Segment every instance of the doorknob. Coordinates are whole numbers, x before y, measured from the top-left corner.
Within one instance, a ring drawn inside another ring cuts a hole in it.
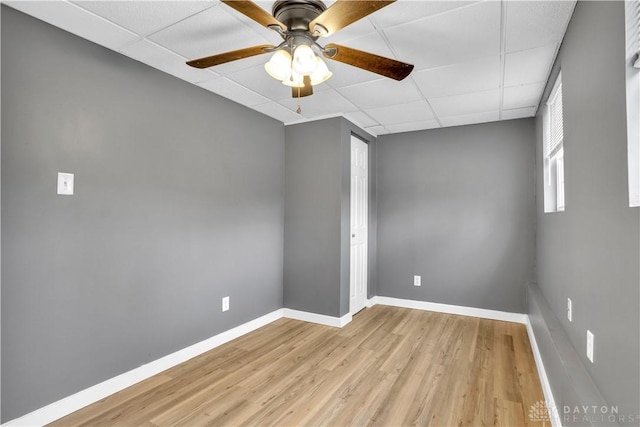
[[[352,238],[355,238],[357,236],[354,234],[352,234]]]

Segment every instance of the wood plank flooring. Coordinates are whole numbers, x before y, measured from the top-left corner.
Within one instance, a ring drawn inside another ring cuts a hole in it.
[[[530,408],[544,399],[525,326],[520,324],[384,306],[375,306],[358,313],[350,324],[341,329],[286,319],[281,319],[54,422],[53,426],[352,426],[366,425],[387,426],[423,425],[427,426],[544,425],[541,421],[529,419]]]

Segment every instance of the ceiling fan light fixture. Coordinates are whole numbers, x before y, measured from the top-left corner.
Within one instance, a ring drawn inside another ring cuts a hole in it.
[[[290,77],[291,72],[291,55],[285,50],[277,50],[271,58],[265,65],[265,69],[269,75],[277,80],[282,81]]]
[[[325,62],[320,57],[316,57],[317,62],[317,66],[313,73],[310,76],[311,84],[316,85],[322,83],[327,80],[331,77],[333,73],[329,70]]]
[[[304,76],[301,75],[297,73],[293,70],[292,69],[290,73],[284,80],[283,78],[282,83],[286,86],[298,88],[304,87]]]
[[[293,55],[292,69],[301,76],[310,75],[316,70],[318,64],[316,60],[317,57],[310,46],[306,44],[299,44],[295,49]]]

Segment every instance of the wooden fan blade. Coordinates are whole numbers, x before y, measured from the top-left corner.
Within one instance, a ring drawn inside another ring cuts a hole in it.
[[[188,61],[186,64],[196,68],[207,68],[229,62],[254,56],[266,53],[268,50],[276,48],[272,45],[265,44],[223,53],[211,56]]]
[[[397,0],[371,0],[367,1],[361,0],[338,0],[313,20],[309,23],[309,30],[313,33],[317,30],[317,34],[324,36],[330,35],[343,28],[396,1]],[[318,24],[322,27],[321,29],[315,28]]]
[[[299,98],[309,96],[313,94],[313,87],[311,84],[311,80],[309,76],[304,76],[303,80],[304,84],[304,87],[292,87],[292,97],[295,98]]]
[[[221,2],[231,7],[260,24],[266,27],[269,27],[275,25],[279,26],[285,32],[287,29],[286,25],[282,23],[261,7],[252,1],[246,0],[221,0]]]
[[[373,72],[380,75],[400,81],[407,77],[415,67],[410,64],[351,48],[334,44],[327,44],[323,55],[327,58]]]

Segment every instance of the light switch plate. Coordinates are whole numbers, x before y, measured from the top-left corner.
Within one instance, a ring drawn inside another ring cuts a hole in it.
[[[57,195],[74,195],[74,174],[68,173],[58,173],[57,190]]]
[[[414,275],[414,286],[421,286],[421,276],[419,275]]]

